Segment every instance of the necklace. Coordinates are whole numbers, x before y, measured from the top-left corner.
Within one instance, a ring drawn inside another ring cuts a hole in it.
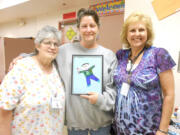
[[[144,52],[145,48],[145,47],[132,59],[130,59],[130,58],[132,54],[131,49],[129,54],[128,57],[128,62],[126,70],[127,70],[128,74],[130,73],[128,72],[131,72],[133,66],[136,61],[140,55]]]
[[[130,59],[130,58],[132,54],[130,49],[130,52],[128,56],[128,63],[126,69],[126,70],[128,74],[128,79],[127,80],[130,85],[132,73],[132,69],[134,64],[140,55],[144,52],[145,48],[145,47],[137,54],[139,55],[137,55],[132,59]]]

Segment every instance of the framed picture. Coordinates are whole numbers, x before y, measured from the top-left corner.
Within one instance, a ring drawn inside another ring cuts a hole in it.
[[[75,42],[79,42],[79,33],[76,22],[76,19],[70,19],[72,20],[64,21],[60,22],[59,25],[59,30],[63,31],[62,32],[62,44]]]
[[[72,73],[71,82],[72,82],[71,86],[72,94],[76,94],[78,95],[82,94],[86,94],[89,92],[93,92],[102,93],[103,79],[103,55],[73,55],[72,58]]]

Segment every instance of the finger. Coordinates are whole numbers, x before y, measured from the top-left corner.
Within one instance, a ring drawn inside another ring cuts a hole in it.
[[[17,56],[19,57],[14,58],[12,62],[11,62],[8,70],[10,71],[14,66],[15,65],[18,63],[16,62],[24,57],[21,56]]]
[[[10,64],[8,71],[10,71],[16,63],[15,64],[13,60]]]
[[[80,95],[80,97],[90,100],[88,99],[90,98],[89,95]]]
[[[88,95],[94,95],[98,93],[95,92],[88,92]]]

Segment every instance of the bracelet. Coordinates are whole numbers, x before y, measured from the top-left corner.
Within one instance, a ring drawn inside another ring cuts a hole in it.
[[[168,134],[168,130],[167,132],[160,129],[157,130],[161,132],[161,133]]]

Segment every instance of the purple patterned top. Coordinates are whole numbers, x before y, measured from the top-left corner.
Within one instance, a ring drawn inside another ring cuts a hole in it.
[[[114,78],[117,90],[116,106],[115,117],[115,121],[117,129],[118,135],[154,135],[159,127],[161,117],[162,107],[162,102],[161,89],[159,77],[159,73],[172,68],[175,64],[175,63],[167,51],[162,48],[150,47],[147,49],[145,49],[143,56],[140,62],[137,66],[132,72],[130,87],[128,94],[126,97],[121,94],[121,87],[123,82],[127,82],[127,77],[128,75],[126,69],[127,64],[128,60],[128,55],[131,50],[120,50],[117,52],[118,64],[117,68],[114,73]]]

